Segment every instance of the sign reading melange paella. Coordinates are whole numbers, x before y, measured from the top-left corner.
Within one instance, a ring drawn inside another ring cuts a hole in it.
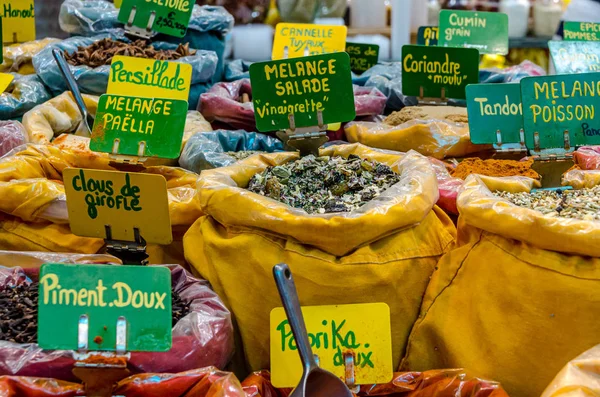
[[[523,112],[526,143],[528,147],[533,147],[535,133],[539,134],[540,148],[557,148],[564,147],[564,134],[568,130],[571,146],[592,144],[596,145],[600,144],[600,73],[587,73],[524,78],[521,82],[521,90],[523,105]]]
[[[348,53],[335,53],[294,59],[257,63],[252,64],[250,68],[250,76],[253,88],[253,99],[257,129],[262,132],[289,129],[289,116],[293,114],[296,128],[318,126],[318,113],[321,112],[324,124],[349,121],[356,118],[349,57]]]

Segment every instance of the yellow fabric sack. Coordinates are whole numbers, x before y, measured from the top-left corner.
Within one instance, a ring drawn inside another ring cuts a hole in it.
[[[472,174],[467,179],[457,199],[459,214],[457,247],[442,258],[429,283],[419,318],[412,331],[401,368],[419,371],[434,368],[465,367],[480,377],[490,377],[500,382],[511,397],[538,397],[563,365],[578,354],[598,343],[600,323],[596,314],[600,305],[600,222],[548,217],[534,210],[522,208],[492,194],[494,190],[531,191],[536,181],[525,177],[483,178]]]
[[[411,326],[416,319],[426,285],[439,258],[454,243],[455,229],[447,215],[434,206],[438,196],[436,177],[427,159],[414,152],[406,154],[381,151],[355,144],[331,147],[321,151],[321,155],[346,157],[351,154],[387,164],[402,175],[401,181],[384,192],[377,199],[350,213],[309,215],[304,211],[245,190],[251,177],[271,166],[285,163],[298,158],[296,153],[278,153],[253,156],[228,167],[203,171],[198,182],[201,210],[207,215],[197,220],[184,237],[184,251],[187,260],[203,278],[208,280],[233,313],[240,333],[247,364],[251,370],[269,368],[269,314],[272,309],[282,306],[272,278],[272,266],[282,262],[287,263],[293,271],[302,306],[384,302],[390,306],[391,314],[394,366],[399,364]]]
[[[11,72],[15,72],[23,75],[36,74],[32,64],[32,60],[34,56],[48,45],[56,43],[60,41],[60,39],[46,38],[44,39],[18,44],[4,46],[3,51],[3,62],[0,66],[0,72],[4,73]]]
[[[546,389],[541,397],[596,397],[600,396],[600,345],[598,345],[585,352],[567,364]]]
[[[349,123],[345,128],[345,133],[349,142],[357,142],[370,147],[406,152],[410,150],[414,150],[426,156],[430,156],[438,159],[462,157],[488,149],[491,146],[483,145],[475,145],[470,142],[470,138],[468,124],[434,120],[411,120],[398,126],[391,126],[383,123],[361,122]]]

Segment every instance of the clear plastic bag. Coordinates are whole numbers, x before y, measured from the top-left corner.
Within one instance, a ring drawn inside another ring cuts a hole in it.
[[[585,352],[571,361],[558,373],[556,377],[540,397],[588,397],[600,395],[600,344]]]
[[[45,39],[19,44],[4,46],[3,51],[3,62],[0,66],[0,72],[4,73],[13,72],[25,75],[35,74],[35,71],[31,63],[33,56],[43,49],[47,45],[59,42],[60,40],[52,38],[45,38]]]
[[[0,93],[0,120],[6,120],[19,118],[28,111],[37,105],[49,100],[51,96],[44,84],[36,75],[23,75],[13,73],[14,79],[5,92]]]
[[[9,120],[7,121],[0,121],[0,157],[8,153],[13,149],[22,145],[27,141],[27,134],[25,129],[21,123],[17,121]]]

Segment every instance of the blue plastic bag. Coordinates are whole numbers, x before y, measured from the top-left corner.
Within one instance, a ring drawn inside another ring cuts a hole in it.
[[[250,79],[249,73],[249,69],[252,62],[239,59],[237,60],[230,61],[225,64],[224,75],[224,81],[231,82],[246,78],[246,79]]]
[[[0,95],[0,120],[18,119],[25,113],[37,105],[47,101],[52,97],[40,79],[35,75],[22,75],[15,73],[9,73],[16,77],[6,91]]]
[[[37,74],[55,96],[67,90],[68,88],[52,54],[52,49],[57,48],[73,53],[80,46],[84,47],[108,37],[117,40],[129,42],[128,38],[113,34],[104,34],[93,37],[73,37],[49,46],[33,57],[33,64]],[[189,108],[194,110],[197,106],[199,91],[194,89],[195,85],[210,82],[215,72],[218,60],[216,54],[212,51],[197,50],[195,55],[184,57],[174,61],[192,65],[192,87],[189,98]],[[99,95],[106,93],[110,69],[109,64],[94,68],[87,66],[75,66],[69,65],[81,91],[86,94]],[[160,42],[151,43],[156,50],[177,48],[176,44]]]
[[[190,138],[185,146],[179,159],[179,163],[182,168],[195,172],[199,174],[203,170],[222,167],[230,165],[238,161],[237,159],[227,154],[227,152],[252,151],[257,151],[270,153],[279,151],[283,151],[283,143],[278,139],[263,134],[241,130],[232,131],[228,130],[215,130],[217,131],[197,133]]]

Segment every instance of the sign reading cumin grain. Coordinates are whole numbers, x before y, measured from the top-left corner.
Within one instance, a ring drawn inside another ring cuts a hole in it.
[[[478,49],[482,54],[497,54],[506,55],[508,51],[508,17],[505,13],[489,12],[450,10],[443,10],[440,12],[439,41],[439,45],[447,47],[472,48]]]

